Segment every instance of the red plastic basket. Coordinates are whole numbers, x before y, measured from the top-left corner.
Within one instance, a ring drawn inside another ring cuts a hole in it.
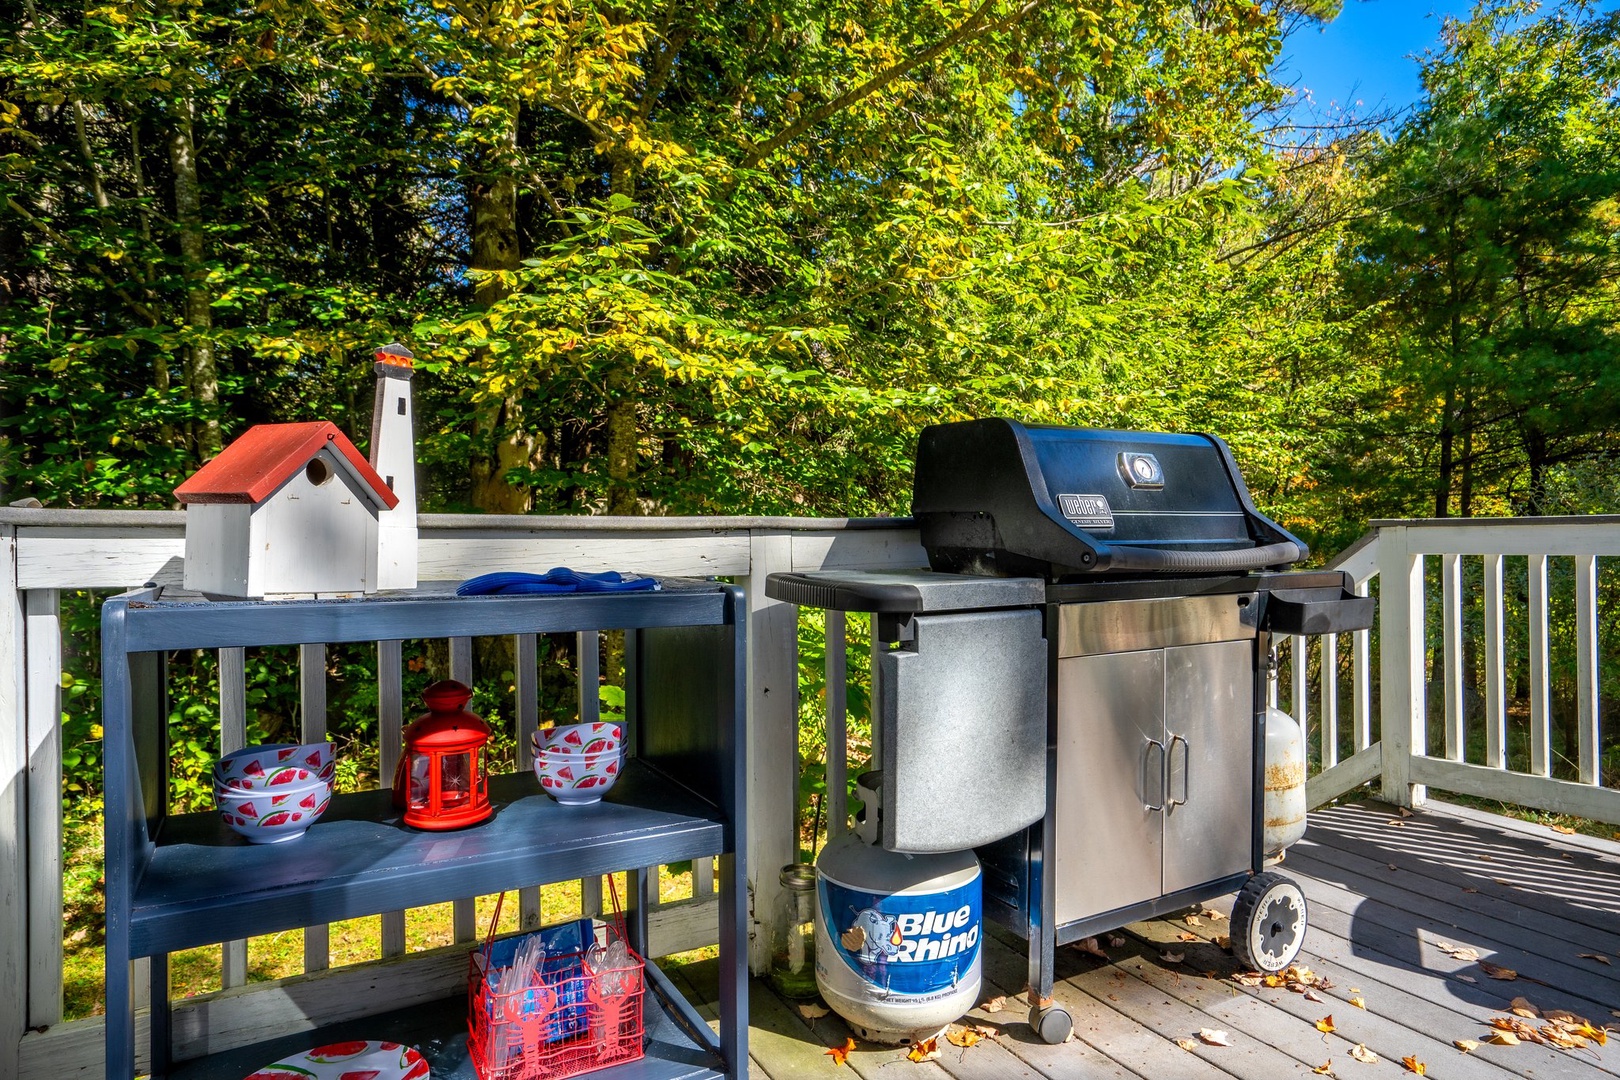
[[[614,922],[592,922],[594,946],[548,958],[532,985],[503,994],[498,989],[502,970],[491,962],[503,896],[498,902],[487,941],[469,957],[469,1053],[481,1080],[558,1080],[644,1057],[643,1022],[644,960],[628,948],[616,888],[612,888]],[[606,947],[615,941],[626,941],[627,964],[607,967],[602,962]],[[545,930],[501,943],[520,942]]]

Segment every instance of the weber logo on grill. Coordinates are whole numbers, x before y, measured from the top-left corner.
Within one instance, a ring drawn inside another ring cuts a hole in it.
[[[1092,494],[1059,494],[1057,498],[1062,514],[1079,528],[1102,531],[1112,530],[1115,524],[1110,505],[1104,496]]]

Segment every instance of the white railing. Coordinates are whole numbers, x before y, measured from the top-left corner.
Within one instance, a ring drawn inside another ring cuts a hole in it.
[[[1373,521],[1373,533],[1334,562],[1365,588],[1376,579],[1379,602],[1376,701],[1371,697],[1373,660],[1366,632],[1357,634],[1348,664],[1355,753],[1338,760],[1338,706],[1344,690],[1338,643],[1324,636],[1317,658],[1320,707],[1310,710],[1306,664],[1290,664],[1294,712],[1302,722],[1314,720],[1321,771],[1309,780],[1312,807],[1379,777],[1382,797],[1398,805],[1421,806],[1428,788],[1620,824],[1620,790],[1603,786],[1598,599],[1600,560],[1620,555],[1620,517],[1595,517]],[[1564,746],[1553,739],[1554,689],[1561,685],[1573,690],[1566,718]],[[1573,658],[1574,679],[1559,680],[1554,657]],[[1555,623],[1550,616],[1556,606],[1570,617]],[[1513,683],[1527,687],[1523,699],[1514,698]],[[1296,639],[1293,656],[1305,655]],[[1510,665],[1511,651],[1523,659]]]
[[[1422,802],[1424,785],[1620,823],[1620,791],[1601,786],[1597,589],[1600,557],[1620,556],[1620,518],[1374,521],[1374,531],[1333,561],[1380,601],[1377,632],[1278,642],[1292,711],[1312,731],[1317,765],[1308,787],[1312,807],[1381,778],[1383,797],[1408,806]],[[181,513],[0,510],[0,1033],[0,1079],[101,1074],[101,1026],[97,1018],[62,1023],[61,668],[60,592],[180,583],[184,521]],[[795,609],[764,597],[765,575],[781,570],[913,567],[926,562],[914,529],[905,520],[424,516],[421,528],[421,577],[449,580],[512,567],[618,569],[668,575],[733,577],[745,586],[749,602],[749,875],[754,911],[770,912],[778,868],[796,858],[795,785],[782,782],[797,769],[797,629]],[[450,995],[464,978],[464,946],[406,956],[401,915],[383,920],[383,960],[329,970],[320,927],[306,935],[306,975],[247,986],[240,944],[225,946],[221,966],[228,989],[176,1004],[174,1029],[180,1057],[206,1053],[363,1012],[369,990],[385,985],[391,1006]],[[712,869],[694,868],[694,900],[653,912],[650,928],[655,956],[715,940]],[[1567,779],[1552,776],[1557,749],[1551,730],[1554,654],[1575,657],[1575,724]],[[401,713],[398,645],[379,644],[380,758],[384,777],[397,754]],[[299,681],[305,737],[320,737],[325,721],[324,648],[307,645],[300,652]],[[535,638],[518,637],[514,712],[521,726],[536,723]],[[220,664],[225,739],[242,730],[240,657],[226,650]],[[1566,561],[1574,590],[1569,625],[1550,625],[1549,564],[1563,581]],[[1525,642],[1526,708],[1510,699],[1508,642]],[[845,664],[841,617],[828,618],[828,685],[840,684]],[[1472,753],[1468,689],[1473,673],[1483,685],[1482,711]],[[1428,686],[1441,686],[1436,756],[1430,756]],[[1524,615],[1508,602],[1507,571],[1526,573]],[[461,904],[453,920],[456,941],[470,938],[470,904]],[[467,642],[451,643],[452,674],[471,668]],[[524,920],[538,919],[538,899],[530,889],[522,899]],[[829,757],[842,750],[842,725],[829,723]],[[842,818],[841,800],[831,791],[827,815]],[[755,934],[752,962],[762,964],[763,935]],[[1427,579],[1438,581],[1437,602],[1428,603]]]
[[[61,636],[58,598],[63,591],[180,584],[184,544],[183,513],[0,510],[0,1033],[0,1077],[100,1076],[104,1041],[99,1017],[63,1023]],[[725,576],[744,584],[749,604],[748,690],[750,806],[747,860],[753,911],[769,914],[778,888],[777,870],[797,857],[794,784],[782,782],[797,770],[797,610],[764,597],[764,578],[770,572],[827,568],[923,566],[925,559],[909,522],[749,518],[566,518],[427,515],[421,521],[419,559],[422,580],[457,580],[496,569],[620,569],[670,576]],[[382,986],[390,1008],[452,995],[465,978],[466,945],[476,934],[471,898],[452,906],[453,947],[406,955],[405,912],[385,914],[381,922],[380,961],[330,968],[326,927],[307,929],[303,976],[248,985],[246,942],[222,946],[220,992],[176,1002],[173,1021],[176,1056],[184,1059],[376,1010],[366,1002]],[[652,908],[649,918],[649,953],[658,956],[714,942],[718,933],[711,860],[694,865],[692,899]],[[399,642],[377,645],[380,778],[392,775],[404,713]],[[514,641],[518,753],[525,756],[538,715],[537,638],[522,634]],[[241,744],[247,731],[242,650],[220,650],[222,750]],[[326,720],[325,647],[301,647],[298,674],[304,738],[323,738]],[[580,708],[594,708],[594,634],[581,643]],[[448,675],[470,681],[471,641],[450,642]],[[521,920],[530,927],[539,923],[538,888],[520,892]],[[587,913],[600,904],[600,882],[587,879],[580,892]],[[765,935],[755,933],[751,960],[761,966]]]

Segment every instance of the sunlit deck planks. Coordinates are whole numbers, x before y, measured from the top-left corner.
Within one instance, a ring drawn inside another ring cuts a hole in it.
[[[1070,948],[1061,950],[1057,995],[1075,1018],[1075,1039],[1058,1047],[1034,1039],[1018,1001],[1025,967],[1021,943],[993,934],[985,952],[986,997],[1008,995],[1004,1011],[971,1013],[970,1021],[998,1030],[999,1036],[965,1050],[943,1044],[939,1060],[915,1065],[898,1049],[861,1045],[848,1063],[860,1080],[979,1080],[1114,1077],[1264,1080],[1306,1075],[1328,1062],[1337,1077],[1407,1074],[1400,1060],[1411,1055],[1435,1078],[1600,1080],[1620,1074],[1620,1042],[1583,1051],[1483,1044],[1465,1056],[1452,1040],[1483,1038],[1489,1017],[1506,1014],[1515,996],[1544,1009],[1564,1009],[1620,1030],[1620,998],[1620,845],[1438,803],[1406,819],[1384,804],[1368,802],[1315,811],[1306,840],[1291,851],[1283,870],[1302,884],[1310,904],[1311,930],[1300,960],[1329,981],[1318,1003],[1284,989],[1249,988],[1232,981],[1238,966],[1211,939],[1227,932],[1225,921],[1165,919],[1131,926],[1107,963]],[[840,1075],[823,1050],[849,1034],[835,1016],[809,1021],[757,984],[752,997],[752,1076],[780,1080]],[[1183,1049],[1174,1040],[1194,1038],[1201,1027],[1227,1031],[1232,1046]],[[713,968],[698,964],[680,973],[701,999]],[[1481,962],[1518,972],[1513,981],[1489,978]],[[1379,1055],[1375,1066],[1351,1059],[1357,1043]],[[1336,1030],[1324,1035],[1315,1023],[1330,1015]],[[1184,954],[1182,963],[1165,962],[1165,951]],[[1230,898],[1211,906],[1229,912]]]

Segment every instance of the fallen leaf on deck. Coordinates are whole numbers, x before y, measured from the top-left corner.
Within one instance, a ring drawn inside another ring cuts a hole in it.
[[[1437,942],[1435,947],[1455,959],[1466,962],[1473,962],[1479,960],[1479,953],[1473,948],[1454,946],[1446,942]]]
[[[1426,1074],[1426,1065],[1416,1059],[1415,1055],[1411,1055],[1403,1058],[1402,1063],[1406,1069],[1421,1076]]]
[[[1304,1000],[1312,1002],[1320,1002],[1324,1000],[1315,990],[1306,989],[1303,994]]]
[[[1511,981],[1518,979],[1518,973],[1513,969],[1493,964],[1480,960],[1479,965],[1486,975],[1494,980]]]
[[[1330,1015],[1315,1022],[1316,1029],[1325,1034],[1331,1034],[1335,1029],[1332,1016]]]
[[[1265,976],[1263,981],[1265,986],[1269,988],[1275,988],[1284,985],[1285,980],[1280,976],[1272,974]]]
[[[959,1030],[948,1029],[946,1036],[948,1041],[953,1045],[964,1048],[970,1047],[982,1040],[983,1036],[975,1028],[965,1027]]]
[[[1074,946],[1077,950],[1094,956],[1106,962],[1110,959],[1097,942],[1097,938],[1093,936],[1077,941]]]
[[[1241,985],[1255,987],[1261,986],[1265,977],[1257,972],[1239,972],[1232,976],[1233,980]],[[1620,1011],[1614,1015],[1620,1016]]]
[[[1510,880],[1497,877],[1492,878],[1493,883],[1508,887],[1514,887],[1515,883]]]
[[[1374,1052],[1370,1050],[1363,1044],[1356,1044],[1349,1052],[1354,1059],[1367,1064],[1373,1064],[1379,1061],[1378,1055]]]
[[[1197,934],[1189,932],[1181,932],[1177,934],[1177,940],[1183,942],[1194,942],[1200,940]]]
[[[1396,809],[1400,817],[1405,818],[1413,816],[1413,811],[1408,808],[1400,807]]]
[[[1485,853],[1481,853],[1476,857],[1482,861],[1494,861],[1493,856]]]
[[[812,1002],[800,1004],[797,1007],[802,1016],[807,1019],[819,1019],[829,1015],[830,1010],[826,1007],[817,1003]]]
[[[1515,997],[1510,1004],[1510,1011],[1517,1015],[1527,1018],[1537,1018],[1541,1016],[1540,1010],[1525,997]]]
[[[1396,871],[1400,868],[1396,864],[1392,863],[1388,863],[1387,868],[1391,871]]]
[[[1406,825],[1406,821],[1396,818],[1395,819],[1391,819],[1386,822],[1387,826],[1403,827]]]
[[[1122,935],[1113,935],[1108,938],[1108,945],[1113,948],[1120,948],[1126,946],[1126,938]]]
[[[1567,835],[1575,835],[1576,829],[1567,826],[1557,825],[1553,825],[1549,827],[1556,833]]]
[[[1365,1010],[1366,1008],[1366,1004],[1363,997],[1358,996],[1353,996],[1349,998],[1349,1003],[1354,1007]]]
[[[1229,1039],[1228,1033],[1224,1030],[1217,1029],[1201,1028],[1198,1032],[1198,1038],[1206,1044],[1228,1047],[1232,1045]]]
[[[1512,1032],[1504,1031],[1495,1031],[1487,1037],[1485,1041],[1495,1044],[1512,1046],[1519,1044],[1519,1040]]]
[[[1453,1041],[1453,1045],[1460,1051],[1465,1054],[1470,1052],[1477,1048],[1480,1044],[1475,1040],[1462,1039]]]
[[[1214,921],[1222,921],[1228,919],[1227,915],[1215,909],[1206,907],[1200,910],[1199,915]]]
[[[1480,890],[1476,887],[1465,887],[1461,890],[1465,893],[1473,894],[1477,894]]]
[[[1223,935],[1215,938],[1215,944],[1224,951],[1231,952],[1231,937]]]
[[[1200,1043],[1192,1039],[1183,1037],[1175,1039],[1176,1044],[1183,1049],[1189,1052],[1195,1051]]]
[[[1477,979],[1471,976],[1464,974],[1460,974],[1455,976],[1458,980],[1470,983],[1477,983]]]
[[[1179,964],[1183,962],[1185,958],[1185,953],[1166,950],[1161,953],[1161,960],[1168,964]]]
[[[1607,966],[1612,963],[1607,956],[1601,954],[1591,953],[1578,953],[1578,958],[1592,959],[1601,963]]]
[[[930,1039],[913,1042],[907,1056],[909,1060],[919,1063],[939,1058],[940,1054],[937,1045],[937,1038],[928,1038]]]
[[[846,1064],[848,1056],[856,1049],[854,1038],[849,1038],[840,1046],[831,1047],[824,1051],[824,1055],[833,1057],[835,1065],[842,1066]]]
[[[1196,914],[1188,914],[1183,917],[1183,921],[1189,926],[1197,926],[1202,925],[1202,920]]]
[[[1006,997],[1003,995],[991,998],[980,1004],[979,1008],[986,1013],[994,1013],[1002,1011],[1005,1007],[1006,1001]]]
[[[1324,1075],[1333,1075],[1331,1071],[1332,1061],[1330,1059],[1321,1065],[1311,1070],[1313,1074]]]

